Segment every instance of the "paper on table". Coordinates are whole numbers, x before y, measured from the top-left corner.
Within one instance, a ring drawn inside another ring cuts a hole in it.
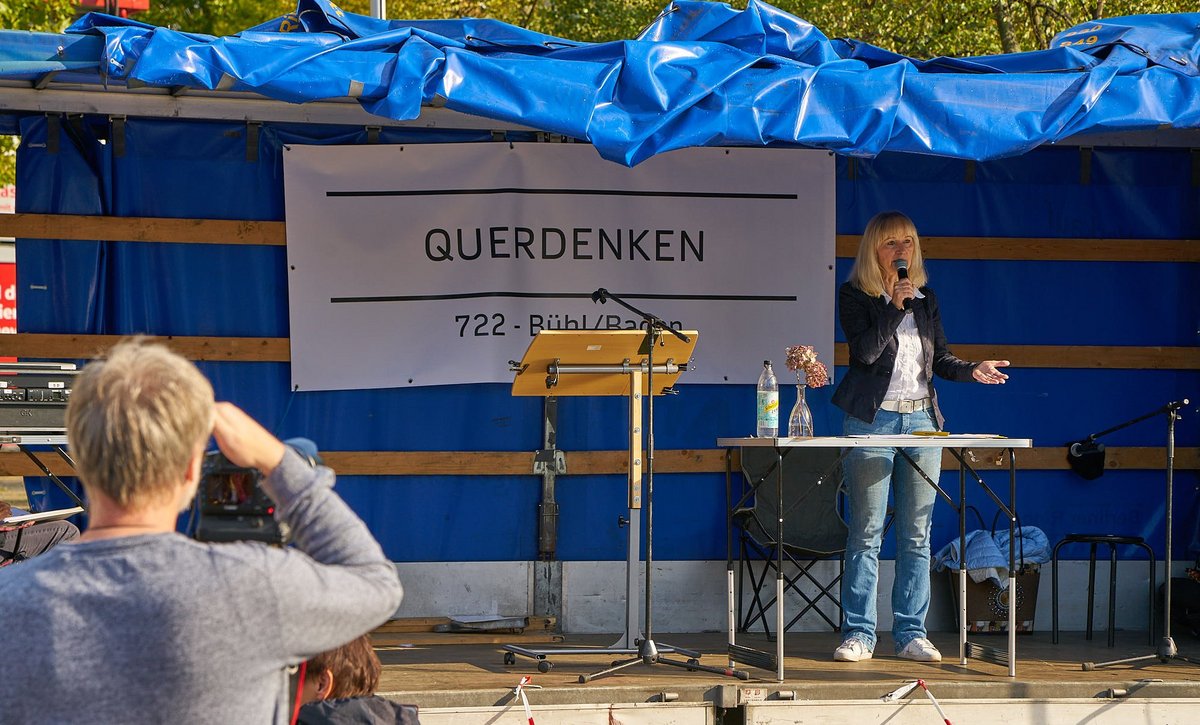
[[[971,433],[949,433],[948,435],[958,438],[992,439],[1003,439],[1007,437],[999,434]]]
[[[849,438],[864,439],[874,439],[921,438],[933,436],[938,437],[946,437],[978,439],[1002,439],[1006,437],[998,434],[991,434],[977,433],[973,434],[967,433],[956,433],[936,431],[921,431],[916,433],[904,434],[853,434],[845,436]]]

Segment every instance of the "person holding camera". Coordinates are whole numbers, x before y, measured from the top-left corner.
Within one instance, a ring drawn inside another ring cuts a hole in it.
[[[0,574],[0,625],[10,652],[20,652],[20,662],[0,678],[0,698],[6,723],[48,722],[63,723],[286,723],[290,721],[288,668],[365,633],[385,621],[398,608],[403,592],[395,570],[364,524],[332,490],[334,472],[311,464],[231,403],[214,403],[213,388],[193,364],[162,346],[136,339],[121,342],[78,374],[66,415],[68,439],[88,503],[89,525],[81,537]],[[176,533],[176,516],[194,500],[210,434],[229,462],[261,472],[263,489],[277,505],[276,516],[290,527],[294,547],[280,548],[257,542],[202,543]]]

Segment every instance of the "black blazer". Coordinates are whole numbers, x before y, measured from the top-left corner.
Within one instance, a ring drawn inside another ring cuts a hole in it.
[[[873,422],[889,386],[898,347],[896,332],[906,312],[887,302],[883,295],[873,298],[848,282],[841,285],[838,299],[840,323],[849,348],[849,370],[834,393],[832,401],[847,413],[868,423]],[[928,395],[932,399],[934,416],[939,431],[944,428],[944,420],[937,403],[937,397],[932,382],[934,374],[952,381],[971,381],[973,369],[979,364],[958,359],[948,350],[936,296],[929,287],[921,287],[924,298],[913,298],[911,308],[922,345],[926,379],[930,381]]]

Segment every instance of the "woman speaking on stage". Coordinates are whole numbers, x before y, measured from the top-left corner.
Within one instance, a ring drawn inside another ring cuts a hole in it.
[[[955,357],[947,346],[936,296],[928,286],[918,233],[910,218],[898,212],[883,212],[872,218],[865,228],[849,278],[839,289],[839,319],[849,350],[849,369],[831,400],[844,411],[844,435],[892,435],[944,430],[932,378],[934,374],[949,380],[1001,384],[1008,378],[1001,370],[1009,361],[968,362]],[[890,489],[894,491],[895,577],[892,589],[893,637],[897,657],[924,662],[941,661],[941,654],[928,639],[925,624],[930,598],[930,531],[936,491],[894,448],[853,448],[843,463],[848,503],[848,533],[842,590],[843,640],[834,652],[834,660],[852,662],[871,658],[877,643],[878,560]],[[909,448],[904,450],[932,481],[938,481],[941,465],[941,448]]]

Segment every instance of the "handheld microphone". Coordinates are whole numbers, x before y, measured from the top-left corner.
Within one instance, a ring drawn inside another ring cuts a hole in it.
[[[604,288],[600,288],[591,294],[591,300],[594,302],[598,302],[602,304],[606,303],[608,298],[608,291]]]
[[[894,260],[893,264],[897,271],[898,279],[909,279],[908,268],[908,261],[902,258]],[[912,299],[910,298],[904,300],[903,306],[905,310],[911,310]]]

